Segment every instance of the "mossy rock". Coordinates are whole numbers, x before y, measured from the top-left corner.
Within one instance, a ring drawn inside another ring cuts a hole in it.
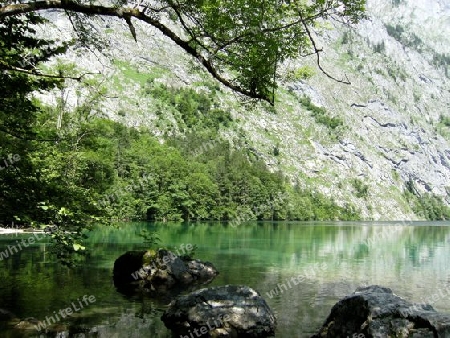
[[[145,265],[149,265],[154,261],[157,256],[157,252],[154,250],[151,249],[144,253],[144,254],[142,258],[142,264]]]

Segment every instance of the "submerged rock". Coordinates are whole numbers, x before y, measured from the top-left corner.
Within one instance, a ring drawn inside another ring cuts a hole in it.
[[[2,309],[0,307],[0,321],[5,321],[13,319],[16,317],[13,313],[8,310]]]
[[[217,287],[205,288],[177,298],[171,302],[168,309],[161,318],[166,326],[178,337],[189,337],[202,335],[206,337],[269,337],[274,335],[276,320],[274,314],[259,293],[247,286],[226,285]]]
[[[124,292],[147,291],[147,292],[168,290],[177,287],[184,287],[197,284],[205,284],[210,282],[217,276],[218,272],[212,263],[191,259],[185,256],[179,257],[169,250],[159,249],[157,252],[153,251],[130,251],[121,256],[115,261],[113,275],[115,285],[119,290]]]
[[[362,337],[366,338],[377,337],[413,337],[418,338],[439,337],[450,337],[450,316],[438,313],[429,305],[411,303],[393,294],[391,289],[375,285],[358,289],[352,294],[344,298],[335,304],[321,329],[313,338],[330,337]]]

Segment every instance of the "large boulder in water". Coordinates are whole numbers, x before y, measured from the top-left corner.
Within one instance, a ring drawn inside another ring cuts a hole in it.
[[[352,294],[342,299],[333,307],[329,316],[320,330],[313,338],[328,337],[332,338],[361,337],[367,338],[376,337],[410,337],[419,338],[450,337],[450,316],[437,313],[430,305],[422,304],[413,304],[393,294],[391,289],[375,285],[358,289]]]
[[[263,298],[254,290],[247,286],[226,285],[217,287],[205,288],[177,298],[170,303],[169,307],[161,318],[166,326],[173,332],[176,337],[198,337],[202,335],[206,337],[269,337],[274,335],[276,324],[275,316]]]
[[[173,252],[162,249],[155,251],[130,251],[121,256],[115,261],[113,273],[114,284],[120,292],[131,293],[137,291],[145,291],[149,292],[156,291],[160,292],[175,288],[181,288],[192,285],[209,283],[217,276],[218,272],[216,268],[210,263],[192,259],[186,256],[177,256]]]

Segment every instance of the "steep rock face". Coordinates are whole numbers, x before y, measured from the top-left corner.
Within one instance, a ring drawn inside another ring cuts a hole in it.
[[[396,22],[400,24],[404,24],[409,26],[411,31],[418,35],[424,41],[436,51],[442,53],[448,53],[450,50],[450,38],[448,34],[448,30],[450,25],[450,2],[447,0],[396,0],[392,1],[376,0],[371,0],[368,4],[368,9],[375,17],[379,18],[383,21]]]
[[[403,194],[407,182],[413,182],[419,193],[429,192],[442,197],[450,203],[450,128],[441,123],[441,116],[449,117],[450,91],[448,56],[450,52],[450,2],[446,0],[368,0],[367,13],[369,17],[351,30],[339,25],[316,32],[317,44],[325,49],[321,56],[322,66],[336,78],[348,78],[352,84],[348,86],[330,79],[317,70],[314,57],[289,60],[280,71],[281,79],[275,111],[261,105],[252,106],[240,104],[229,90],[222,88],[216,104],[231,113],[235,122],[231,128],[222,128],[219,135],[237,146],[251,148],[275,171],[280,169],[295,183],[306,188],[323,193],[341,203],[351,202],[360,208],[365,219],[384,220],[416,219]],[[100,72],[108,93],[102,103],[101,111],[111,118],[132,126],[146,125],[158,137],[164,134],[180,134],[184,126],[180,126],[172,111],[159,112],[157,100],[145,94],[146,75],[162,83],[176,87],[190,85],[200,92],[205,90],[199,83],[212,82],[211,78],[176,46],[150,27],[136,22],[138,42],[134,42],[126,24],[119,20],[104,18],[92,21],[106,45],[101,54],[82,49],[72,50],[62,58],[92,72]],[[327,116],[340,119],[344,126],[333,129],[318,120],[302,103],[303,96],[309,97],[314,105],[324,108]],[[54,23],[45,29],[47,33],[53,30],[63,37],[70,38],[73,34],[70,23],[54,12],[48,15]],[[315,69],[315,75],[308,79],[293,80],[288,74],[305,65]],[[363,182],[367,187],[367,195],[359,196],[354,184],[355,179]],[[76,102],[76,83],[68,93],[69,103]],[[44,96],[46,101],[55,103],[56,94]]]
[[[366,205],[372,205],[372,210],[366,210],[366,215],[375,219],[410,217],[409,209],[401,195],[406,181],[413,181],[420,193],[430,192],[448,199],[448,189],[450,178],[448,146],[449,142],[448,129],[440,124],[441,116],[447,116],[450,103],[448,72],[448,64],[438,62],[450,51],[447,42],[450,25],[444,25],[448,20],[448,3],[435,1],[427,10],[424,18],[416,19],[425,2],[368,0],[368,20],[363,21],[353,30],[346,30],[337,25],[334,30],[320,32],[316,38],[326,49],[322,56],[322,65],[337,78],[348,76],[353,85],[346,86],[319,75],[313,77],[305,83],[290,84],[297,96],[309,95],[317,105],[325,107],[331,114],[343,118],[345,129],[337,142],[330,142],[314,133],[314,154],[302,158],[315,156],[303,167],[309,169],[306,175],[320,180],[327,176],[332,184],[319,188],[329,194],[346,198],[351,194],[351,185],[346,184],[346,178],[357,177],[369,185],[369,195],[365,201],[352,200],[364,210]],[[433,36],[425,32],[435,30],[433,22],[446,34],[445,38],[440,34]],[[294,68],[303,65],[304,59],[288,65]],[[350,151],[345,145],[351,145]]]

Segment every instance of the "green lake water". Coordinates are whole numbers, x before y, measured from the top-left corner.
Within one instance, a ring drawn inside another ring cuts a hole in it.
[[[126,223],[117,228],[107,227],[95,230],[89,238],[90,255],[81,267],[71,270],[60,267],[49,253],[49,244],[42,240],[0,261],[0,309],[11,311],[19,318],[33,317],[42,321],[85,296],[95,296],[95,301],[57,323],[62,326],[69,324],[88,331],[95,327],[98,337],[112,338],[153,337],[172,337],[159,318],[170,300],[163,298],[157,299],[141,296],[128,297],[117,292],[112,281],[112,268],[115,259],[127,250],[146,249],[138,235],[142,229],[157,230],[164,245],[179,248],[183,244],[196,244],[198,248],[194,257],[212,262],[221,273],[210,285],[245,284],[259,291],[276,314],[278,322],[277,337],[308,337],[316,331],[327,317],[332,306],[342,297],[352,292],[359,286],[378,284],[392,288],[395,293],[411,301],[431,303],[439,311],[450,313],[450,222],[378,223],[365,222],[345,223],[296,223],[253,222],[233,227],[218,223],[176,224]],[[0,337],[39,337],[36,330],[13,330],[0,321]],[[29,238],[30,234],[0,235],[0,253],[19,240]],[[431,297],[440,292],[448,296]],[[294,284],[292,277],[300,277]]]

